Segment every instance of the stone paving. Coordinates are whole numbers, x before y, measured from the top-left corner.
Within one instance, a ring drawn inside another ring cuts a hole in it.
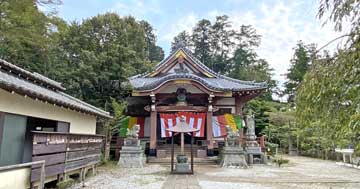
[[[236,189],[240,188],[251,189],[283,189],[287,188],[296,189],[306,189],[310,188],[319,189],[338,189],[343,188],[356,189],[360,189],[360,170],[336,165],[335,162],[303,157],[284,157],[290,159],[290,163],[283,167],[279,168],[275,166],[267,165],[261,165],[253,166],[248,169],[220,168],[215,165],[207,165],[195,166],[195,175],[169,175],[169,166],[149,165],[142,169],[132,169],[134,170],[115,168],[100,168],[97,176],[91,177],[86,180],[87,189],[98,188],[151,188],[174,189]],[[78,185],[72,188],[82,188]]]
[[[176,189],[185,189],[183,188],[190,189],[201,189],[197,177],[197,175],[169,175],[166,180],[162,187],[162,189],[169,189],[167,188]]]

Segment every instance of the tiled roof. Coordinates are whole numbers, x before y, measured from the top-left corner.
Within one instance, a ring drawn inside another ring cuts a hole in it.
[[[5,61],[0,59],[0,88],[12,91],[29,96],[30,97],[68,108],[106,118],[111,118],[108,112],[102,110],[84,102],[76,98],[64,93],[65,88],[61,87],[61,84],[37,73],[32,73],[18,67]]]
[[[61,86],[61,83],[57,82],[46,77],[38,73],[32,73],[28,71],[10,63],[4,60],[0,59],[0,69],[5,69],[11,72],[15,73],[20,76],[29,80],[37,81],[38,82],[48,86],[49,88],[53,88],[59,90],[65,90],[65,88]]]
[[[201,77],[197,75],[190,73],[172,73],[159,77],[139,77],[130,79],[131,85],[137,90],[148,90],[156,88],[167,81],[178,79],[187,79],[197,81],[203,84],[207,87],[214,90],[223,91],[234,91],[249,90],[264,89],[267,87],[266,83],[262,83],[248,82],[237,80],[225,77],[213,78]]]
[[[190,73],[184,73],[180,72],[176,73],[169,73],[165,75],[160,76],[150,77],[150,73],[146,73],[137,75],[129,78],[130,83],[135,90],[150,90],[156,88],[165,82],[170,80],[181,79],[185,79],[194,80],[201,83],[207,87],[214,90],[225,91],[237,91],[248,90],[267,89],[267,82],[261,82],[257,83],[253,81],[245,81],[239,80],[224,76],[213,71],[200,61],[192,54],[190,50],[184,47],[180,47],[176,50],[175,50],[167,57],[155,66],[155,71],[159,69],[171,59],[177,52],[181,50],[185,52],[188,57],[198,66],[204,70],[212,75],[214,77],[203,77]]]

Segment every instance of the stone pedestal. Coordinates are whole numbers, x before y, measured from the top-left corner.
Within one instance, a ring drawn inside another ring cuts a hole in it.
[[[261,150],[261,148],[256,141],[247,141],[246,144],[247,145],[245,149],[246,151],[247,157],[247,161],[250,165],[255,163],[259,164],[260,163],[266,163],[266,159],[264,155]]]
[[[254,116],[251,114],[246,117],[247,128],[246,137],[246,145],[245,149],[247,156],[247,161],[250,165],[254,163],[266,163],[266,159],[264,155],[261,150],[261,148],[256,140],[255,129],[255,125]]]
[[[176,163],[175,168],[175,172],[178,173],[187,173],[191,172],[191,171],[189,163]]]
[[[246,162],[246,159],[245,154],[241,146],[225,146],[221,152],[221,157],[220,166],[223,167],[236,167],[247,168],[248,166]]]
[[[123,146],[121,151],[120,152],[120,156],[119,160],[118,165],[125,168],[140,168],[144,167],[146,160],[145,156],[141,147],[138,139],[130,139],[126,138],[128,139],[124,139],[124,146]]]
[[[177,173],[191,173],[191,170],[190,165],[188,161],[188,159],[186,155],[177,155],[176,159],[177,161],[177,163],[176,163],[174,172]]]

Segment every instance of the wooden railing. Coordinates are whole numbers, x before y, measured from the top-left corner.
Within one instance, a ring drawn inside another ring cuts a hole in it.
[[[53,132],[43,132],[33,131],[33,142],[32,161],[36,161],[45,160],[45,177],[49,177],[54,176],[58,178],[69,172],[98,164],[100,161],[101,151],[103,146],[104,136],[100,135],[77,134]],[[31,182],[39,180],[41,167],[33,164],[31,174]]]

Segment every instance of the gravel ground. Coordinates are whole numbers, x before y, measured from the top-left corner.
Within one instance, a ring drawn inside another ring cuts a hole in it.
[[[284,158],[289,159],[290,163],[280,168],[272,165],[259,165],[253,166],[248,169],[224,168],[220,168],[215,165],[207,165],[195,166],[195,175],[169,175],[170,166],[164,166],[151,164],[142,169],[125,169],[115,166],[110,166],[100,167],[97,176],[91,177],[86,179],[86,189],[100,188],[109,189],[117,188],[122,189],[144,188],[184,189],[182,188],[225,189],[236,189],[240,188],[251,189],[283,189],[287,188],[296,189],[343,189],[360,189],[360,170],[337,165],[332,161],[326,161],[317,159],[302,157],[289,157],[285,156]],[[78,184],[72,188],[77,189],[83,188]]]
[[[253,188],[266,189],[270,188],[279,189],[287,188],[298,189],[306,189],[310,188],[319,189],[351,188],[356,189],[360,189],[360,170],[337,165],[332,161],[328,161],[304,157],[283,157],[290,160],[290,163],[280,168],[275,166],[267,165],[261,165],[253,166],[248,169],[236,169],[209,167],[202,167],[197,170],[201,173],[198,176],[199,183],[202,188],[210,189],[222,187],[223,188]]]
[[[136,188],[143,189],[156,189],[161,188],[166,179],[168,171],[163,167],[159,165],[149,165],[143,168],[136,168],[130,169],[120,168],[115,165],[111,166],[103,166],[98,168],[98,175],[90,177],[86,179],[85,184],[86,187],[84,187],[79,183],[72,187],[72,189],[101,189],[132,189]]]

